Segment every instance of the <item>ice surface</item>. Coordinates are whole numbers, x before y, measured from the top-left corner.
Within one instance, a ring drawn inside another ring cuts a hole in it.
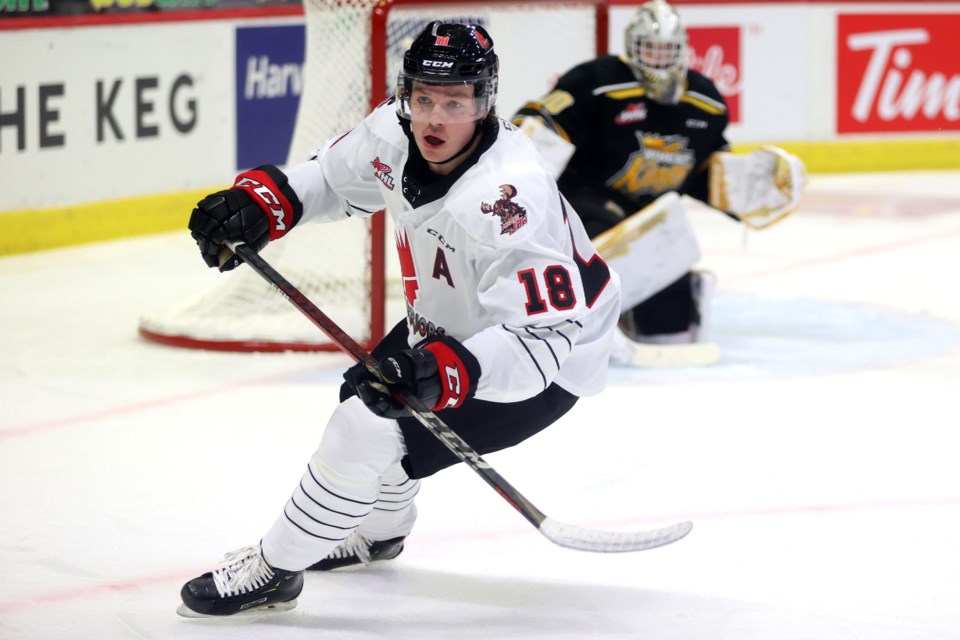
[[[696,640],[943,640],[960,637],[960,469],[956,435],[960,423],[960,172],[814,176],[802,211],[769,230],[749,233],[724,217],[693,206],[691,214],[703,245],[702,265],[719,275],[712,334],[724,354],[719,364],[698,369],[612,370],[607,392],[582,401],[566,419],[514,449],[486,457],[502,474],[549,516],[577,525],[628,530],[693,519],[694,532],[673,546],[635,554],[595,555],[552,546],[466,468],[453,468],[423,482],[419,524],[399,559],[364,569],[309,577],[298,608],[286,614],[224,621],[185,620],[174,615],[181,584],[219,561],[224,552],[255,542],[275,519],[315,447],[348,359],[332,354],[244,355],[177,350],[141,341],[136,333],[138,315],[211,285],[219,275],[204,268],[186,233],[0,258],[0,639],[99,639],[494,638]]]

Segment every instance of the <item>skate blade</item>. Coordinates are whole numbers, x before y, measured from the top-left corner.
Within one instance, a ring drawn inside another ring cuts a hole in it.
[[[195,612],[184,604],[180,604],[177,609],[177,614],[183,617],[193,619],[232,619],[241,617],[270,615],[291,610],[297,606],[297,598],[289,601],[280,603],[275,603],[264,606],[253,608],[229,615],[211,615]]]

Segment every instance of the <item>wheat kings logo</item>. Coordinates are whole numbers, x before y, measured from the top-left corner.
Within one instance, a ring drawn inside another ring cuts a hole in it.
[[[695,165],[695,151],[689,147],[689,138],[680,135],[664,136],[658,134],[635,131],[640,149],[631,154],[622,168],[606,182],[608,186],[632,198],[645,194],[658,193],[668,190],[676,190],[682,185]]]
[[[486,214],[496,215],[500,218],[501,228],[500,235],[506,234],[511,235],[524,226],[528,220],[526,210],[511,199],[517,196],[517,189],[513,185],[505,184],[499,187],[501,198],[492,204],[481,202],[481,211]]]

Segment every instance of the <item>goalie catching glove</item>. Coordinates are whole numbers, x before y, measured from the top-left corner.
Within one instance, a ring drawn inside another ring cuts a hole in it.
[[[738,220],[754,229],[763,229],[786,217],[796,209],[806,182],[806,169],[801,159],[777,147],[765,146],[750,153],[738,154],[727,152],[715,152],[710,159],[710,175],[709,204],[714,208],[734,214]]]
[[[288,182],[286,175],[275,166],[265,165],[239,175],[232,188],[216,192],[201,200],[191,214],[188,226],[206,264],[210,267],[217,267],[222,271],[232,270],[242,261],[225,247],[225,241],[242,242],[259,252],[270,241],[282,237],[301,219],[302,205]],[[230,256],[224,261],[223,255]]]
[[[418,348],[404,350],[379,361],[381,377],[368,370],[364,363],[358,363],[345,372],[344,379],[369,409],[378,416],[395,419],[410,416],[409,410],[393,393],[403,391],[416,397],[433,411],[458,407],[468,398],[474,395],[480,374],[480,366],[475,357],[462,344],[450,337],[441,337]]]

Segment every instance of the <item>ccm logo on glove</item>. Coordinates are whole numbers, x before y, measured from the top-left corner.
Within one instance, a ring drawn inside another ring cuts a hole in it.
[[[441,394],[433,408],[434,411],[442,409],[459,407],[468,396],[463,387],[462,380],[466,382],[467,389],[471,389],[471,380],[465,364],[448,342],[439,341],[426,344],[423,348],[433,353],[436,358],[438,374],[441,380]],[[457,346],[466,351],[458,342]]]
[[[270,232],[270,241],[275,240],[283,236],[294,223],[293,208],[290,203],[266,172],[258,170],[252,170],[239,175],[233,187],[246,191],[271,219]]]
[[[460,377],[460,373],[456,366],[446,366],[444,370],[448,391],[450,396],[443,408],[454,406],[458,406],[462,403]]]

